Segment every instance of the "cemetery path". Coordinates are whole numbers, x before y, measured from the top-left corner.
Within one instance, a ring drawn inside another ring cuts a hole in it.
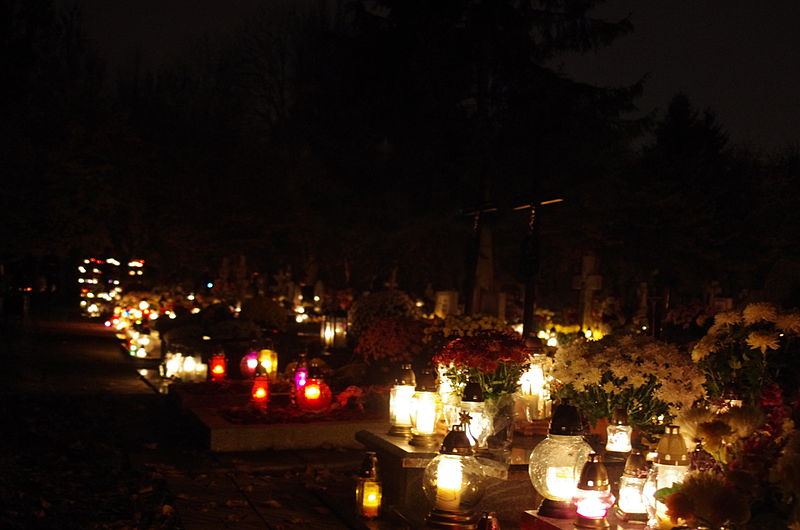
[[[353,472],[361,456],[355,451],[297,451],[220,455],[203,450],[178,413],[137,376],[137,368],[153,367],[154,361],[132,359],[124,354],[113,334],[97,323],[52,321],[30,323],[25,329],[7,330],[0,348],[0,405],[6,426],[0,444],[0,528],[184,528],[189,530],[255,528],[336,530],[348,527],[313,492]]]

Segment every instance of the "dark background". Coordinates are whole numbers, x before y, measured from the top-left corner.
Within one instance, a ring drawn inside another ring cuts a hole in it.
[[[268,276],[288,269],[299,283],[369,289],[395,273],[400,288],[415,292],[467,288],[476,254],[470,210],[488,200],[498,211],[483,218],[493,235],[496,286],[516,294],[531,271],[531,246],[525,247],[528,216],[513,207],[558,196],[566,201],[539,211],[538,298],[541,306],[562,307],[576,296],[571,284],[585,254],[598,256],[605,294],[634,305],[640,283],[670,287],[674,301],[706,301],[710,291],[739,300],[764,297],[795,306],[798,220],[797,98],[792,98],[797,50],[788,45],[791,1],[764,7],[755,2],[714,2],[640,6],[633,2],[543,1],[526,10],[507,2],[234,2],[133,2],[122,4],[5,0],[3,6],[2,160],[9,183],[1,193],[4,282],[23,287],[51,274],[65,287],[78,260],[91,254],[147,258],[155,282],[191,282],[218,271],[222,260],[246,256],[249,269]]]

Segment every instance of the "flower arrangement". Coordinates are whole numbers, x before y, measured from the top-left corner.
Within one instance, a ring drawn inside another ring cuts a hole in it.
[[[649,431],[671,418],[682,408],[690,407],[694,401],[704,397],[703,383],[705,378],[687,356],[682,354],[675,346],[644,336],[625,336],[618,339],[610,335],[599,341],[577,341],[556,350],[552,375],[556,381],[554,385],[554,400],[568,399],[583,412],[592,424],[601,418],[609,418],[617,408],[626,409],[631,424],[645,431]]]
[[[754,404],[759,401],[763,388],[776,381],[785,389],[795,389],[797,384],[798,368],[793,361],[800,349],[800,313],[792,312],[781,313],[774,305],[766,303],[748,304],[742,311],[728,311],[717,314],[708,332],[692,348],[692,359],[706,376],[706,386],[709,396],[716,398],[723,397],[726,392],[733,391],[749,404]]]
[[[415,318],[419,317],[419,311],[410,297],[402,291],[393,289],[369,293],[359,298],[353,302],[348,315],[349,321],[348,336],[358,338],[363,333],[374,323],[384,318]]]
[[[487,400],[513,394],[519,388],[519,380],[526,367],[530,352],[526,349],[522,340],[516,334],[494,331],[486,331],[455,339],[451,341],[437,354],[433,358],[433,362],[447,367],[445,375],[456,388],[462,388],[471,377],[475,377],[480,384]]]
[[[423,322],[408,318],[383,318],[374,323],[359,337],[354,351],[368,363],[381,360],[392,362],[411,362],[413,358],[422,352],[422,337],[424,326]]]
[[[513,333],[513,329],[504,321],[490,315],[477,314],[473,315],[449,315],[445,318],[433,318],[424,330],[422,340],[427,350],[434,355],[439,352],[451,341],[460,337],[469,337],[490,332]]]
[[[698,449],[693,453],[692,470],[681,483],[655,493],[669,508],[668,514],[673,521],[683,520],[693,527],[703,525],[712,528],[734,525],[738,528],[756,529],[769,528],[800,528],[800,484],[797,479],[800,474],[800,433],[789,416],[791,408],[783,404],[783,398],[777,386],[770,386],[768,396],[755,406],[745,405],[716,415],[705,409],[694,409],[680,413],[677,423],[691,432],[713,459],[708,463],[697,465]]]

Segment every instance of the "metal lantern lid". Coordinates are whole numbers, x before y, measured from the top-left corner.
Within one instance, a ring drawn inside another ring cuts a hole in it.
[[[437,388],[436,381],[436,375],[430,370],[425,369],[417,379],[416,384],[416,391],[427,392],[436,392]]]
[[[259,362],[256,366],[254,373],[254,377],[264,377],[264,378],[268,376],[268,373],[265,367]]]
[[[628,418],[627,411],[623,408],[616,408],[612,415],[612,419],[611,423],[614,425],[628,425]]]
[[[472,446],[467,436],[464,424],[454,424],[445,437],[439,451],[440,454],[467,456],[473,455],[473,451]]]
[[[377,461],[377,457],[376,453],[372,451],[368,451],[362,461],[358,476],[362,478],[378,479]]]
[[[462,401],[475,402],[484,402],[484,397],[482,389],[480,383],[472,379],[467,382],[464,388],[462,396]]]
[[[602,491],[608,491],[610,487],[607,471],[598,454],[593,452],[589,454],[587,460],[582,469],[579,481],[576,488],[583,490]]]
[[[638,478],[646,476],[648,466],[646,456],[638,449],[633,449],[628,456],[625,462],[623,475],[630,477],[636,477]]]
[[[547,434],[572,436],[584,434],[583,426],[580,414],[577,408],[565,401],[554,408],[549,430]]]
[[[659,441],[657,448],[657,456],[655,460],[657,464],[675,465],[684,466],[689,465],[689,456],[682,434],[681,436],[679,426],[673,425],[666,426],[666,432]]]
[[[415,374],[412,368],[412,365],[408,363],[403,363],[405,364],[401,364],[400,370],[395,378],[394,383],[395,385],[412,386],[416,386],[416,381]]]

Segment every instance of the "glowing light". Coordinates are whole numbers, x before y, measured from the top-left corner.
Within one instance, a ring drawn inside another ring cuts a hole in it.
[[[611,504],[608,502],[607,493],[603,492],[587,490],[579,490],[576,499],[576,510],[578,515],[590,519],[601,519],[605,517]]]
[[[214,284],[212,282],[208,282],[206,285],[207,288],[209,289],[213,288]]]
[[[143,300],[138,304],[138,308],[143,311],[149,308],[151,306],[150,305],[147,301]]]
[[[436,487],[436,507],[442,510],[457,511],[460,506],[462,482],[463,477],[460,457],[452,455],[441,455],[438,465]]]
[[[320,388],[318,384],[305,384],[304,387],[304,393],[306,398],[310,400],[315,400],[320,398],[321,392]]]

